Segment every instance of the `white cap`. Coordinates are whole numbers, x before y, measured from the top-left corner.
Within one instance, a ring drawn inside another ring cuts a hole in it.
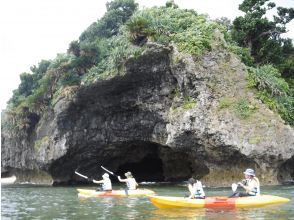
[[[105,173],[101,176],[104,178],[109,178],[109,174],[107,173]]]

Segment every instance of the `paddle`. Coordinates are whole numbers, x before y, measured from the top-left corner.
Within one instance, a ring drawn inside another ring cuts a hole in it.
[[[237,188],[238,188],[238,184],[234,183],[233,183],[231,187],[232,187],[232,191],[235,192],[236,192]]]
[[[118,177],[118,175],[117,175],[105,168],[106,167],[101,166],[101,168],[112,175],[116,177]]]
[[[75,174],[76,174],[90,181],[92,181],[92,179],[76,171],[75,170]]]
[[[235,183],[232,184],[232,190],[234,193],[237,189],[239,185],[240,187],[243,183],[243,185],[247,185],[247,180],[245,179],[244,178],[241,182]]]

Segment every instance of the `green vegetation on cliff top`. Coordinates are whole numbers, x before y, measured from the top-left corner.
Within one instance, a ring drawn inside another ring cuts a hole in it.
[[[293,100],[293,46],[291,40],[281,38],[281,34],[286,32],[285,25],[293,19],[294,9],[278,8],[278,16],[274,16],[274,21],[270,21],[264,16],[266,11],[276,7],[272,2],[265,6],[267,0],[244,0],[239,9],[245,12],[245,16],[236,18],[232,24],[225,19],[213,21],[204,15],[199,15],[195,10],[180,9],[171,1],[167,2],[165,6],[141,10],[137,10],[138,6],[133,0],[115,0],[106,4],[107,11],[103,17],[89,26],[80,36],[79,40],[70,43],[67,53],[57,55],[55,59],[42,61],[36,66],[31,67],[32,74],[23,72],[20,76],[21,82],[18,88],[13,93],[6,111],[6,117],[10,117],[10,127],[22,129],[30,126],[28,120],[33,115],[38,118],[44,110],[53,106],[60,97],[68,97],[68,93],[74,93],[78,87],[90,85],[98,80],[102,80],[116,75],[124,73],[124,63],[131,57],[137,58],[145,48],[146,42],[154,42],[166,45],[174,43],[181,52],[190,54],[196,57],[212,49],[216,30],[222,33],[226,41],[226,45],[219,46],[228,49],[240,56],[243,62],[250,67],[248,77],[250,86],[257,89],[259,98],[272,109],[280,113],[284,120],[290,124],[294,125]],[[273,65],[261,66],[269,63]]]

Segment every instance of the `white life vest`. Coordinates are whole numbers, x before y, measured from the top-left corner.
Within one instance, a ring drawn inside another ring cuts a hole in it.
[[[205,197],[205,194],[203,189],[202,184],[200,181],[196,180],[196,183],[193,184],[193,188],[194,194],[196,198],[199,197]]]
[[[133,178],[127,178],[127,183],[126,181],[127,187],[129,190],[136,190],[137,186],[137,183],[135,179]]]
[[[250,189],[252,189],[247,193],[250,195],[255,196],[260,195],[260,188],[258,179],[255,177],[252,179],[247,180],[247,184]]]
[[[109,178],[105,178],[104,180],[103,178],[102,188],[104,191],[108,190],[112,190],[112,184],[110,179]]]

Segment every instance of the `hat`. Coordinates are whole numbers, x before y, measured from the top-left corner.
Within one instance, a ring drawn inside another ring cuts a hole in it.
[[[126,177],[132,178],[133,177],[131,173],[131,171],[130,173],[129,171],[124,174]]]
[[[188,181],[188,183],[192,185],[196,182],[194,178],[190,178]]]
[[[249,168],[245,170],[247,171],[244,172],[245,175],[254,176],[255,176],[255,171],[252,169]]]
[[[104,178],[109,178],[109,174],[107,173],[105,173],[101,176]]]

